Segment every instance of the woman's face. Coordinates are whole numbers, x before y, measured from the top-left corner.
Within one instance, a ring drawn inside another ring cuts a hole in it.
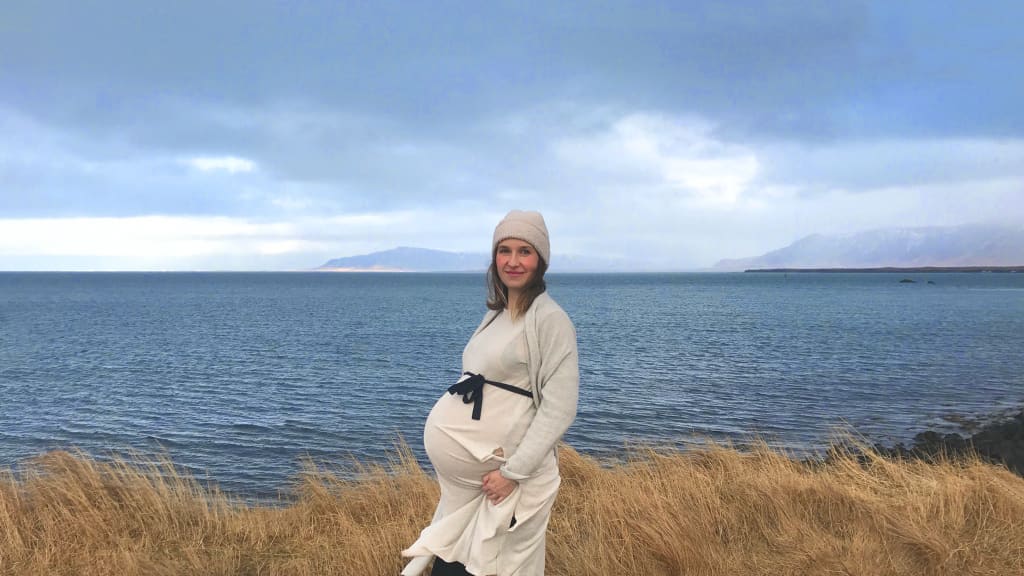
[[[500,242],[497,247],[495,259],[496,268],[500,279],[510,292],[519,292],[533,279],[539,265],[539,255],[532,245],[524,241],[510,238]]]

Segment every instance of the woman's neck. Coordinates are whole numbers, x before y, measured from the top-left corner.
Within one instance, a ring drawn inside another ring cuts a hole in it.
[[[509,290],[507,294],[507,303],[506,308],[512,320],[516,319],[520,311],[518,306],[522,292]]]
[[[514,291],[510,289],[507,294],[507,308],[510,310],[518,310],[518,304],[521,297],[521,291],[518,290]]]

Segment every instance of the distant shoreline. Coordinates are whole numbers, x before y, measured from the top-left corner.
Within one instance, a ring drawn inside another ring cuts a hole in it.
[[[1024,266],[977,266],[947,267],[927,266],[925,267],[883,267],[861,268],[772,268],[750,269],[744,270],[745,273],[834,273],[955,273],[959,272],[980,273],[984,272],[1007,273],[1024,272]]]
[[[335,272],[342,273],[376,273],[380,272],[389,273],[406,273],[411,271],[400,268],[379,266],[369,268],[349,267],[321,267],[305,271],[320,272],[326,272],[331,273]]]

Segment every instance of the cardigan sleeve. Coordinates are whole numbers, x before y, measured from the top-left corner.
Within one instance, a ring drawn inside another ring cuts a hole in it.
[[[537,384],[541,389],[541,400],[536,413],[516,451],[501,468],[501,473],[504,477],[515,480],[522,480],[530,477],[547,454],[555,447],[575,418],[577,409],[579,380],[578,354],[575,330],[570,319],[561,308],[557,307],[537,318],[537,331],[540,360],[539,378]]]

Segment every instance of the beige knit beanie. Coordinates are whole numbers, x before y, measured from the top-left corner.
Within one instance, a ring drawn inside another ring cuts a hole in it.
[[[546,264],[550,265],[550,246],[548,232],[543,217],[539,212],[531,211],[511,210],[496,227],[493,235],[492,254],[502,240],[513,238],[525,241],[531,244],[537,251]]]

